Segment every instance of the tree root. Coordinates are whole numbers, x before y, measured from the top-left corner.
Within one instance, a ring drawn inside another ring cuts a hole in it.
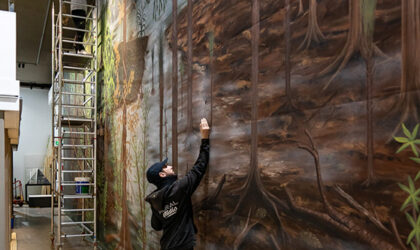
[[[349,204],[357,210],[367,218],[376,226],[383,231],[388,234],[392,234],[382,223],[377,217],[373,215],[365,208],[361,205],[352,197],[342,189],[339,186],[335,185],[334,189],[341,197],[345,199],[348,204]]]
[[[210,209],[215,206],[217,198],[218,198],[226,180],[226,174],[224,174],[217,187],[213,192],[212,194],[205,198],[201,201],[195,205],[193,206],[193,210],[196,211],[206,210]]]
[[[249,210],[246,223],[245,224],[244,228],[235,240],[234,243],[234,250],[237,250],[240,245],[248,233],[258,222],[255,222],[249,225],[250,217],[251,213],[251,209],[249,209]]]
[[[314,41],[318,44],[326,39],[319,27],[317,17],[317,4],[316,0],[310,0],[310,6],[308,12],[308,24],[306,33],[305,37],[303,41],[298,48],[298,50],[304,49],[308,49],[312,41]]]
[[[264,224],[259,221],[258,220],[251,223],[250,224],[251,216],[251,210],[253,209],[249,209],[247,220],[242,231],[241,232],[234,241],[233,248],[235,250],[239,249],[239,248],[241,244],[244,240],[248,234],[251,229],[255,226],[259,224],[266,228],[266,230],[271,233],[270,234],[270,238],[274,244],[277,250],[278,250],[282,249],[278,243],[277,240],[277,236],[272,232],[269,231],[271,230],[270,229],[265,227]]]
[[[378,183],[379,182],[378,178],[375,177],[375,176],[371,176],[368,178],[364,181],[363,181],[361,185],[366,188],[367,188]]]
[[[395,137],[397,133],[401,131],[401,124],[411,119],[415,124],[419,123],[419,116],[417,107],[413,99],[406,94],[408,93],[403,93],[403,95],[394,107],[394,113],[400,114],[400,110],[402,109],[402,114],[400,117],[399,121],[390,136],[387,142],[388,143],[389,143],[394,140],[393,138]],[[418,99],[420,100],[420,96]]]
[[[389,243],[384,241],[381,237],[376,235],[357,223],[350,217],[337,211],[335,208],[330,205],[324,190],[324,185],[322,179],[318,151],[315,146],[312,136],[306,128],[305,133],[309,140],[309,144],[298,143],[298,147],[305,150],[311,154],[314,159],[315,169],[316,169],[318,190],[320,194],[322,202],[327,213],[318,212],[303,208],[296,205],[292,196],[285,186],[285,189],[291,209],[305,216],[309,216],[311,219],[315,219],[324,223],[326,223],[331,227],[345,234],[354,236],[372,246],[378,247],[381,249],[395,249],[395,247]],[[387,231],[388,235],[390,232],[382,224],[378,219],[373,219],[370,221],[375,221],[374,224],[383,230]],[[367,209],[364,209],[362,213],[366,213]],[[356,204],[354,201],[352,205]],[[368,211],[367,214],[371,215]]]
[[[257,214],[258,209],[263,210],[267,212],[267,216],[271,216],[271,219],[265,222],[261,221],[259,223],[264,226],[268,232],[270,232],[276,235],[280,236],[280,244],[276,236],[274,244],[287,248],[288,242],[288,238],[287,234],[283,229],[282,223],[280,218],[280,214],[277,208],[276,202],[275,201],[279,199],[272,199],[273,195],[268,192],[264,187],[262,183],[260,178],[260,174],[255,169],[249,174],[244,186],[243,187],[240,198],[232,213],[228,214],[226,217],[229,219],[238,214],[241,208],[245,208],[249,211],[255,212],[251,214]],[[249,200],[253,200],[252,204],[247,202]],[[271,232],[274,230],[268,230],[273,227],[275,232]],[[283,205],[285,203],[280,203]],[[248,231],[251,229],[250,227]]]
[[[357,1],[351,0],[353,1],[349,1],[349,11],[350,25],[345,45],[341,51],[329,65],[318,73],[316,73],[310,77],[320,77],[330,73],[335,70],[334,74],[331,76],[323,88],[323,90],[327,89],[332,81],[336,78],[339,73],[344,69],[352,57],[355,53],[360,52],[367,51],[365,42],[363,42],[364,38],[362,31],[361,22],[361,18],[359,10],[360,7]],[[374,55],[386,58],[389,57],[379,49],[374,43],[373,46]]]
[[[303,0],[299,0],[299,2],[298,15],[302,15],[303,13]]]
[[[390,223],[391,223],[394,235],[398,242],[400,246],[403,250],[404,250],[408,249],[406,247],[402,241],[400,236],[396,225],[395,220],[394,218],[390,218]]]
[[[329,86],[331,83],[337,76],[347,65],[351,58],[359,49],[357,45],[353,44],[350,44],[353,42],[346,42],[346,43],[343,49],[338,56],[334,59],[332,63],[327,66],[326,68],[319,73],[315,75],[315,77],[319,77],[329,73],[335,69],[337,70],[334,73],[329,79],[322,89],[322,90],[326,90]],[[374,49],[374,54],[381,57],[388,58],[388,56],[384,53],[375,45],[373,45]]]
[[[309,140],[310,144],[308,145],[300,143],[298,143],[298,148],[305,150],[310,153],[314,160],[315,167],[317,179],[317,182],[318,190],[320,194],[322,202],[324,205],[326,210],[329,211],[332,209],[326,197],[320,169],[319,156],[318,151],[315,147],[313,139],[311,135],[307,129],[305,129],[305,133]]]
[[[314,211],[310,209],[298,206],[295,202],[289,190],[285,187],[284,189],[287,195],[288,201],[290,205],[292,211],[298,213],[299,216],[305,217],[309,220],[313,220],[318,222],[323,224],[343,234],[347,235],[351,237],[355,237],[364,242],[379,249],[396,249],[398,248],[386,241],[380,237],[372,233],[363,227],[357,224],[349,217],[337,212],[334,208],[333,212],[337,218],[341,221],[339,222],[332,218],[330,214],[326,214],[321,212]]]

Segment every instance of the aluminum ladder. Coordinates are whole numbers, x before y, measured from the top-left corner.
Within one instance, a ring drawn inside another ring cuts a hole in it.
[[[71,0],[58,0],[58,8],[56,10],[53,2],[51,11],[52,23],[52,132],[53,154],[51,204],[51,237],[56,249],[62,249],[66,238],[77,237],[92,241],[94,250],[97,246],[96,201],[96,155],[97,143],[96,139],[97,129],[96,123],[97,117],[97,71],[98,63],[97,59],[98,43],[98,0],[89,1],[85,4],[76,4],[87,8],[86,16],[73,16],[70,10]],[[76,28],[72,18],[78,18],[86,21],[85,29]],[[76,44],[82,44],[88,53],[77,53],[74,48]],[[76,32],[84,32],[84,41],[75,41]],[[82,186],[76,181],[76,177],[90,178]]]

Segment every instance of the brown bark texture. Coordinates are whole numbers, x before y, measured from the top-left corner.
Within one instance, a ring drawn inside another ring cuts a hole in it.
[[[349,0],[349,30],[347,34],[347,38],[342,50],[324,69],[317,73],[312,76],[316,77],[320,77],[328,74],[334,72],[332,76],[328,80],[324,86],[323,90],[327,89],[330,84],[347,65],[350,60],[355,53],[360,52],[363,56],[367,50],[366,45],[365,38],[362,31],[362,25],[361,2],[362,0]],[[385,56],[379,49],[376,45],[373,45],[373,52],[378,55]]]
[[[402,8],[401,7],[402,31],[401,58],[402,67],[401,78],[399,106],[402,111],[401,119],[393,133],[394,135],[400,128],[400,124],[406,122],[417,123],[419,119],[418,103],[420,102],[420,49],[419,45],[420,41],[420,2],[415,0],[401,0]]]
[[[312,41],[319,43],[324,40],[325,40],[325,37],[322,32],[320,28],[318,23],[317,12],[317,0],[309,0],[308,20],[308,24],[306,34],[304,39],[298,49],[303,49],[301,48],[307,49],[311,45]]]
[[[178,124],[178,41],[177,43],[178,38],[177,15],[177,0],[172,0],[173,6],[172,14],[173,26],[173,33],[172,42],[173,40],[172,49],[172,165],[177,172],[178,166]]]

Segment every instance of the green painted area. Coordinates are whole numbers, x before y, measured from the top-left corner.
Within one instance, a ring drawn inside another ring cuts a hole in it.
[[[365,36],[368,41],[372,41],[373,39],[374,30],[375,22],[375,13],[377,2],[377,0],[360,0],[361,2],[360,6],[362,15],[362,22],[363,32]]]

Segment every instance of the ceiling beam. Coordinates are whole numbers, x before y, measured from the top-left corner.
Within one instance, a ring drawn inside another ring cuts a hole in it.
[[[51,6],[51,0],[48,0],[47,6],[44,19],[43,28],[40,41],[37,57],[36,61],[36,65],[38,65],[39,64],[40,56],[44,39],[47,23]]]
[[[24,87],[32,89],[32,88],[49,89],[51,88],[51,84],[47,83],[32,83],[24,82],[20,82],[20,87]]]

